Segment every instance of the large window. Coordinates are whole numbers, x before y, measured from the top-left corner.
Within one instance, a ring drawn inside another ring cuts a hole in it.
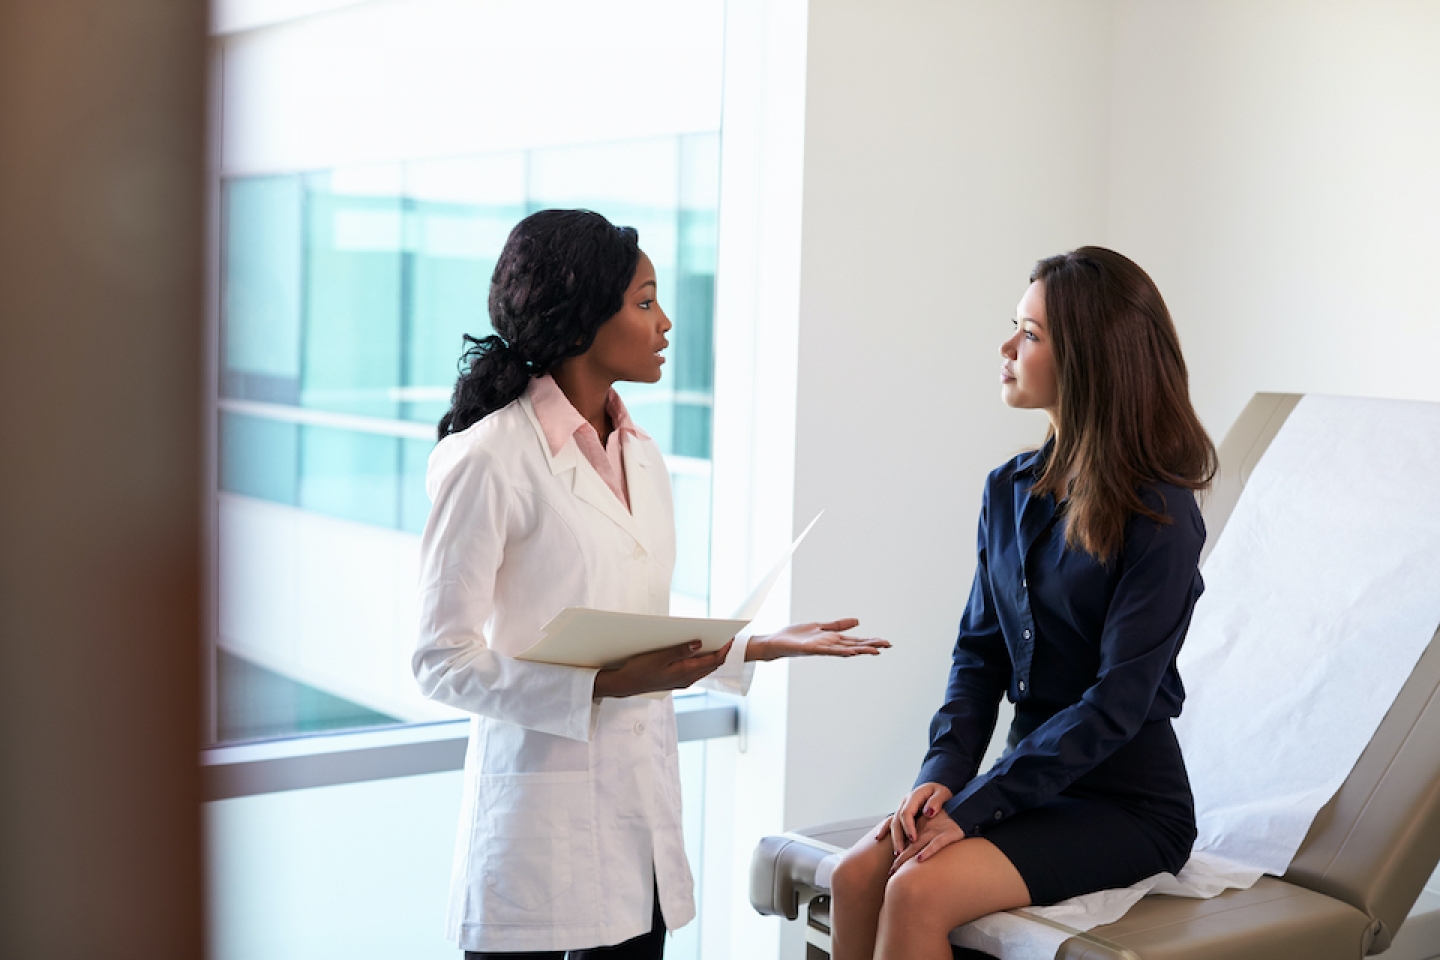
[[[425,466],[457,372],[463,334],[490,334],[485,305],[491,271],[509,229],[526,213],[552,206],[587,206],[636,229],[657,270],[660,298],[675,322],[664,380],[619,386],[634,416],[665,452],[674,488],[679,549],[671,602],[675,613],[706,613],[709,569],[712,337],[719,137],[712,132],[451,158],[224,179],[222,184],[221,353],[218,386],[218,627],[215,688],[215,735],[220,742],[450,716],[416,692],[406,663],[414,642],[416,538],[426,519]]]
[[[638,229],[675,328],[662,382],[620,388],[636,419],[664,450],[675,496],[678,550],[671,605],[675,613],[706,614],[709,605],[714,306],[724,0],[492,0],[214,0],[214,418],[212,747],[205,751],[212,954],[221,960],[455,957],[443,926],[467,726],[461,714],[421,697],[409,666],[416,639],[419,538],[428,510],[423,473],[457,373],[463,334],[489,334],[485,303],[493,265],[511,227],[531,210],[585,206]],[[730,833],[726,816],[707,818],[709,788],[734,761],[738,716],[733,704],[716,695],[677,700],[686,847],[696,874],[700,917],[670,941],[667,957],[728,956]]]

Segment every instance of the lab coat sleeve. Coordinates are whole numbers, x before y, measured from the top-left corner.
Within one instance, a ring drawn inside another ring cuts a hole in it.
[[[748,628],[736,636],[724,663],[712,673],[695,684],[699,687],[739,696],[747,695],[752,681],[755,667],[754,663],[745,661],[746,649],[752,633]]]
[[[518,660],[492,651],[484,631],[496,606],[496,588],[514,508],[515,490],[507,477],[503,460],[471,437],[455,437],[442,442],[433,454],[426,480],[433,506],[421,542],[419,646],[412,658],[412,669],[425,696],[462,710],[543,732],[582,741],[591,738],[596,701],[592,699],[596,670]]]
[[[1203,588],[1197,566],[1205,531],[1192,493],[1170,487],[1170,523],[1162,523],[1137,515],[1130,519],[1121,558],[1122,572],[1108,609],[1100,642],[1100,665],[1097,678],[1076,703],[1062,709],[1028,735],[989,771],[969,782],[945,807],[967,835],[983,834],[984,827],[1045,802],[1098,765],[1135,736],[1147,718],[1163,675],[1175,660],[1189,626],[1194,607]],[[1150,509],[1166,512],[1166,501],[1152,489],[1143,494]]]

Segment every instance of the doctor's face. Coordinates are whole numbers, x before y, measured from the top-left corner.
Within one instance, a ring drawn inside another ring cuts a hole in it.
[[[1010,407],[1026,409],[1043,409],[1049,414],[1052,424],[1058,424],[1058,385],[1046,316],[1043,282],[1032,282],[1017,307],[1014,333],[1001,344],[1001,398]]]
[[[595,372],[612,381],[657,382],[661,376],[661,368],[666,359],[660,353],[669,345],[665,335],[673,326],[656,299],[656,275],[653,265],[647,255],[642,251],[621,309],[601,326],[590,348],[582,357]]]

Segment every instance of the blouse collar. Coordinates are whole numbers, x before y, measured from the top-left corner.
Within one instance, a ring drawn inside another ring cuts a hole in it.
[[[549,373],[532,379],[526,390],[552,456],[556,456],[577,431],[586,428],[593,430],[593,426],[579,413]],[[618,393],[611,387],[606,400],[606,408],[615,431],[622,434],[630,434],[639,439],[646,440],[650,437],[634,423]]]

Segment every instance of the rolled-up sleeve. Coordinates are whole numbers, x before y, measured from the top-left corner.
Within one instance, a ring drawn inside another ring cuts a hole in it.
[[[956,793],[974,777],[995,728],[999,702],[1008,684],[1010,665],[989,583],[986,547],[989,510],[987,489],[979,523],[977,563],[972,587],[955,643],[945,701],[930,722],[930,746],[915,784],[938,782]]]
[[[493,651],[484,632],[495,610],[497,577],[504,559],[515,493],[499,457],[467,436],[443,440],[432,456],[426,480],[433,506],[421,541],[419,638],[411,667],[425,696],[465,711],[570,739],[587,740],[592,736],[593,692],[596,670],[518,660]]]
[[[1119,562],[1118,578],[1105,615],[1100,640],[1100,663],[1096,678],[1075,703],[1063,708],[1033,730],[989,771],[971,781],[945,806],[954,820],[968,835],[983,834],[985,827],[1049,800],[1128,743],[1148,720],[1166,719],[1178,711],[1179,691],[1173,704],[1156,708],[1157,693],[1181,646],[1202,587],[1196,563],[1205,535],[1192,494],[1177,490],[1182,495],[1169,524],[1137,515],[1130,519]],[[1164,499],[1147,494],[1147,503],[1164,509]]]

